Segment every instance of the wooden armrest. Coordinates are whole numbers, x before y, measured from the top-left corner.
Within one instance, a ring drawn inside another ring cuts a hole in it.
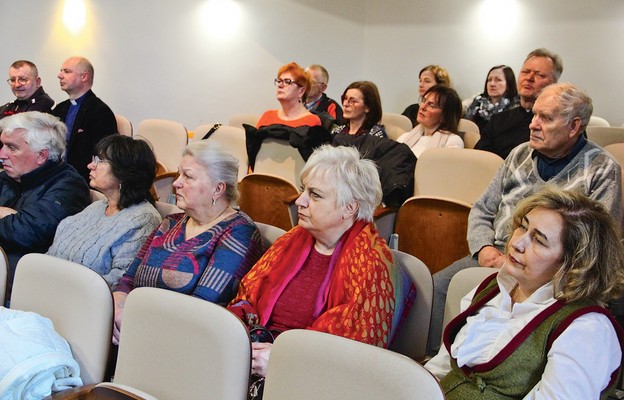
[[[375,210],[374,213],[374,217],[375,219],[389,214],[396,213],[398,212],[399,208],[397,207],[388,207],[383,205],[379,205]]]
[[[294,204],[296,200],[300,195],[301,194],[295,194],[291,196],[290,196],[285,199],[284,198],[284,203],[288,205],[294,205]]]
[[[59,392],[53,394],[44,398],[44,400],[84,400],[88,399],[88,395],[95,386],[95,384],[86,385],[77,387]]]
[[[164,174],[164,173],[168,172],[168,171],[165,165],[162,163],[158,161],[156,161],[156,175]]]

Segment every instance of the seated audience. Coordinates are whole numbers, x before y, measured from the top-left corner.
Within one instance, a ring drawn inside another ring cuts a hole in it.
[[[464,148],[463,140],[457,134],[458,130],[458,126],[462,111],[461,100],[455,91],[451,88],[440,85],[435,85],[428,90],[424,95],[419,108],[417,119],[418,125],[412,130],[400,136],[397,141],[408,145],[417,158],[428,148],[444,147],[451,148]]]
[[[255,331],[259,325],[274,335],[289,329],[305,328],[334,334],[385,348],[391,340],[408,298],[414,294],[410,279],[401,274],[385,241],[379,237],[373,222],[373,212],[381,200],[381,188],[377,170],[373,162],[361,159],[357,151],[353,148],[324,145],[316,150],[306,164],[300,176],[305,189],[297,200],[299,225],[278,239],[242,280],[237,296],[228,307]],[[252,372],[254,376],[253,388],[259,385],[265,375],[272,343],[252,343]]]
[[[341,98],[344,109],[343,116],[343,125],[335,126],[332,130],[332,134],[343,133],[347,133],[351,135],[369,135],[386,138],[387,135],[381,123],[382,113],[382,107],[379,93],[377,87],[373,82],[367,81],[357,81],[349,85],[345,90]]]
[[[340,106],[336,101],[328,97],[325,93],[329,80],[329,75],[327,70],[321,65],[315,64],[306,68],[304,72],[308,73],[311,79],[311,84],[309,92],[307,96],[307,100],[305,105],[307,109],[316,114],[327,113],[336,123],[341,123],[343,114],[342,108]]]
[[[137,287],[157,287],[192,295],[224,306],[235,296],[239,282],[261,255],[262,249],[261,237],[257,228],[247,215],[233,208],[238,196],[237,182],[238,160],[221,144],[211,141],[199,141],[189,144],[185,151],[179,167],[179,176],[175,182],[177,205],[185,212],[167,216],[156,231],[149,236],[113,293],[115,305],[114,343],[118,342],[122,321],[125,301],[130,291]]]
[[[530,130],[529,126],[534,116],[532,109],[537,97],[545,87],[558,81],[563,71],[563,65],[560,57],[546,49],[540,48],[528,53],[517,78],[517,89],[519,97],[519,107],[512,108],[491,116],[490,120],[480,132],[481,138],[474,148],[495,153],[505,159],[515,147],[530,140]]]
[[[41,86],[41,79],[35,64],[26,60],[18,60],[11,64],[9,71],[9,77],[7,81],[16,99],[0,107],[0,119],[18,113],[29,111],[38,111],[50,113],[54,102]]]
[[[486,280],[462,299],[460,315],[450,322],[444,333],[444,347],[424,366],[438,377],[448,399],[507,398],[542,399],[603,399],[617,381],[621,360],[621,330],[604,305],[624,292],[624,252],[620,238],[620,230],[604,205],[577,192],[567,192],[555,187],[547,187],[540,192],[520,202],[513,216],[512,233],[506,246],[505,261],[499,272]]]
[[[471,120],[476,123],[481,131],[482,131],[493,115],[517,106],[519,101],[516,84],[516,79],[513,70],[509,67],[505,65],[500,65],[494,67],[489,71],[484,85],[484,89],[482,93],[476,96],[468,108],[464,118]]]
[[[288,141],[291,146],[296,147],[305,161],[312,153],[313,149],[324,143],[330,142],[331,138],[328,129],[322,126],[321,118],[317,115],[310,112],[305,106],[307,97],[311,87],[311,78],[298,64],[292,62],[281,67],[274,82],[277,87],[277,99],[281,105],[280,109],[266,111],[259,120],[255,128],[248,125],[244,125],[246,133],[246,144],[250,167],[254,170],[255,160],[264,139],[270,138]],[[333,119],[328,117],[328,125],[333,124]]]
[[[0,136],[3,146],[0,150],[0,158],[4,169],[0,174],[0,245],[7,254],[9,261],[9,285],[11,284],[17,262],[22,255],[31,252],[45,252],[52,243],[57,226],[64,218],[82,211],[89,203],[89,191],[87,185],[73,167],[64,162],[66,126],[52,115],[35,111],[30,111],[13,115],[0,120]]]
[[[154,206],[154,201],[149,190],[155,177],[156,161],[150,146],[144,141],[120,135],[110,135],[101,140],[96,147],[96,154],[88,167],[90,171],[90,186],[104,194],[106,199],[94,202],[81,212],[65,219],[58,225],[54,241],[47,254],[66,259],[86,266],[102,275],[113,290],[150,233],[160,224],[161,218]]]
[[[417,117],[420,103],[426,91],[435,85],[441,85],[451,87],[451,80],[447,71],[442,67],[435,65],[428,65],[419,71],[419,95],[418,102],[407,107],[402,114],[410,119],[414,128],[418,124]]]

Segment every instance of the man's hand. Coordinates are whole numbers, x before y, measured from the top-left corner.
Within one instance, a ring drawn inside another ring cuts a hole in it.
[[[17,212],[17,211],[11,208],[7,207],[0,207],[0,219],[5,217],[9,215],[16,214]]]

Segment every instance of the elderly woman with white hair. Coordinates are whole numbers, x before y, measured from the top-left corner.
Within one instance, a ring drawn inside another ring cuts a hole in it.
[[[145,286],[162,288],[187,294],[225,306],[235,295],[240,281],[262,254],[261,236],[256,226],[247,215],[233,207],[238,197],[237,183],[238,161],[223,145],[208,141],[199,141],[189,145],[184,152],[179,168],[179,176],[175,182],[177,204],[184,212],[168,216],[145,242],[113,293],[115,309],[114,343],[118,341],[126,297],[133,288]]]
[[[252,334],[263,330],[268,337],[290,329],[303,328],[326,332],[382,347],[389,345],[411,288],[411,281],[401,274],[385,241],[379,236],[373,223],[373,212],[381,201],[382,193],[377,169],[373,161],[361,159],[355,148],[324,145],[316,149],[301,172],[303,192],[295,202],[298,207],[299,225],[278,239],[243,279],[236,297],[228,307],[252,329]],[[252,372],[257,378],[265,375],[271,348],[271,343],[252,343]]]

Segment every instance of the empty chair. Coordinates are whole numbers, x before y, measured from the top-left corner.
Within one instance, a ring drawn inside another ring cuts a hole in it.
[[[257,123],[261,116],[257,114],[236,114],[229,119],[228,124],[230,126],[241,128],[243,124],[250,125],[256,127]]]
[[[305,162],[298,150],[290,145],[288,141],[276,139],[265,139],[262,144],[256,158],[253,172],[278,176],[293,183],[296,187],[300,187],[301,183],[299,175],[305,164]]]
[[[444,399],[443,393],[436,379],[417,362],[400,354],[377,347],[330,334],[309,330],[289,330],[278,336],[272,348],[264,390],[264,400],[296,399],[301,400],[328,400],[339,399],[343,400],[408,399],[418,398],[431,400]]]
[[[224,400],[233,399],[242,400],[246,398],[251,358],[250,339],[246,328],[238,318],[223,307],[195,297],[163,289],[143,287],[133,290],[128,296],[124,309],[124,320],[121,332],[119,351],[113,383],[135,388],[159,399],[213,399]]]
[[[121,115],[115,113],[115,117],[117,125],[117,129],[119,133],[123,135],[132,137],[133,135],[133,128],[131,122],[125,117]]]
[[[177,171],[184,150],[188,142],[188,134],[187,130],[181,123],[169,120],[153,119],[147,119],[140,122],[135,135],[139,138],[146,140],[151,143],[157,160],[164,165],[168,172]]]
[[[80,367],[82,380],[86,384],[101,382],[104,377],[112,335],[113,313],[113,302],[110,290],[104,279],[97,273],[84,266],[72,262],[47,255],[34,253],[23,256],[18,263],[16,270],[11,297],[11,309],[35,312],[51,320],[55,329],[70,345],[74,357]]]
[[[586,129],[587,136],[589,140],[598,145],[604,147],[610,144],[617,143],[624,143],[624,127],[616,127],[594,126],[588,126]]]
[[[414,196],[436,196],[454,199],[473,204],[489,185],[503,161],[498,155],[485,151],[470,149],[432,148],[423,153],[418,160],[415,170]]]
[[[462,298],[481,283],[484,279],[493,274],[498,272],[498,269],[492,268],[476,267],[472,267],[460,271],[455,274],[451,280],[449,285],[446,299],[443,323],[443,327],[446,327],[448,323],[460,313],[460,302]]]
[[[407,316],[400,327],[389,347],[389,349],[400,353],[416,360],[422,359],[426,354],[426,348],[432,308],[433,294],[433,280],[430,272],[426,265],[417,258],[409,254],[396,250],[392,250],[395,260],[410,277],[416,289],[416,298]]]
[[[588,126],[596,126],[609,127],[610,123],[605,119],[597,116],[592,115],[589,121]]]
[[[295,225],[290,210],[290,204],[295,197],[299,194],[297,187],[291,182],[277,176],[257,173],[253,173],[244,177],[239,184],[240,199],[238,203],[241,211],[247,214],[253,221],[267,224],[278,227],[286,231],[290,230]]]
[[[397,213],[395,228],[395,232],[398,236],[398,249],[414,256],[421,260],[430,270],[432,274],[444,268],[453,262],[469,254],[467,239],[468,216],[471,208],[470,204],[453,199],[437,197],[417,197],[406,200]]]
[[[255,223],[259,230],[262,237],[263,244],[265,250],[269,248],[279,237],[286,233],[285,230],[278,227],[263,223],[259,222],[255,222]]]
[[[163,219],[168,215],[178,213],[182,213],[183,211],[174,204],[164,202],[160,201],[156,201],[155,203],[155,207],[160,214]]]
[[[215,140],[220,142],[225,145],[228,149],[239,161],[239,166],[238,181],[242,180],[248,171],[248,158],[246,146],[245,131],[239,127],[222,125],[209,136],[209,140]],[[200,125],[195,130],[195,140],[201,140],[205,134],[211,130],[215,125]]]

